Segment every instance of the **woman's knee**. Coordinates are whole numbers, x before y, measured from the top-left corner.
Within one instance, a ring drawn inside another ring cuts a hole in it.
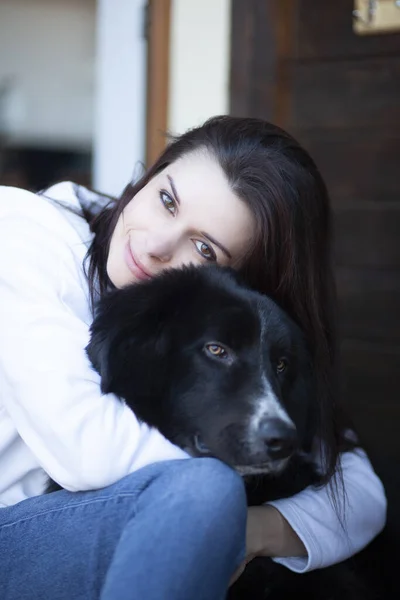
[[[166,508],[168,504],[171,509],[178,505],[200,516],[203,511],[208,515],[221,513],[226,516],[230,513],[233,519],[245,520],[247,515],[246,498],[243,480],[234,470],[217,459],[211,458],[197,458],[193,459],[176,460],[157,463],[148,466],[126,477],[113,487],[114,493],[131,494],[135,496],[139,510],[150,504],[156,503]]]
[[[183,494],[188,493],[192,493],[198,496],[211,499],[215,497],[217,499],[229,497],[239,503],[245,503],[245,494],[243,480],[233,469],[217,459],[213,458],[198,458],[184,461],[176,471],[173,476],[174,486],[176,490]]]
[[[181,461],[173,461],[177,464],[170,464],[172,469],[167,469],[160,480],[159,485],[162,495],[174,503],[179,503],[186,506],[192,513],[196,513],[200,516],[203,511],[208,518],[213,514],[216,518],[219,514],[227,518],[230,515],[234,521],[245,521],[247,513],[246,498],[243,480],[234,470],[215,458],[200,458]]]

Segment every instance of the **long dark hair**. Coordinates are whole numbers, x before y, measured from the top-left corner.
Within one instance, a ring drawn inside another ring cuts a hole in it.
[[[203,125],[173,139],[158,159],[137,182],[128,184],[119,199],[91,220],[91,228],[95,235],[88,253],[88,278],[93,299],[95,285],[101,294],[111,285],[105,270],[111,237],[120,214],[136,194],[157,174],[182,156],[198,150],[206,150],[218,162],[235,194],[247,204],[255,217],[256,229],[253,245],[241,269],[245,281],[253,288],[272,297],[301,327],[311,348],[317,377],[319,408],[318,431],[323,450],[323,469],[321,482],[329,481],[337,466],[338,453],[347,448],[343,435],[337,395],[337,361],[335,323],[335,294],[331,255],[331,217],[329,197],[325,184],[313,160],[294,138],[278,127],[260,119],[219,116],[210,119]]]

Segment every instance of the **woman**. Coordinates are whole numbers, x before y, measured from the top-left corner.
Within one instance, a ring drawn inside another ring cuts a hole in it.
[[[333,324],[333,282],[329,251],[330,217],[326,188],[310,156],[285,132],[261,120],[217,117],[177,138],[136,184],[129,184],[119,200],[105,207],[105,199],[63,183],[38,196],[21,190],[3,188],[0,195],[1,293],[0,406],[0,593],[1,599],[49,598],[114,598],[222,599],[230,583],[254,555],[268,555],[295,571],[302,572],[338,562],[365,546],[385,525],[386,502],[383,488],[364,453],[345,439],[335,396],[335,346]],[[274,297],[302,327],[311,345],[319,381],[320,412],[318,419],[320,446],[315,452],[321,466],[321,481],[331,485],[305,490],[293,498],[246,510],[242,481],[233,471],[215,459],[191,459],[154,430],[137,421],[134,414],[113,395],[101,396],[98,377],[91,368],[85,354],[93,303],[105,290],[152,277],[166,268],[211,262],[238,268],[251,286]],[[66,489],[43,496],[44,471]]]

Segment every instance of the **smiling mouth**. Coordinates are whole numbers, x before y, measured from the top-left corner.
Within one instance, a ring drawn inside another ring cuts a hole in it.
[[[125,249],[125,260],[127,265],[129,269],[136,279],[141,280],[149,280],[152,276],[144,269],[140,263],[135,257],[132,251],[129,240]]]

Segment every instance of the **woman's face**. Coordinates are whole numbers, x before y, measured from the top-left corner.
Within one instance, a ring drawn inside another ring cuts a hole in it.
[[[121,215],[112,236],[107,264],[107,273],[114,285],[119,288],[131,283],[140,281],[159,274],[163,269],[192,264],[206,264],[215,263],[225,266],[238,267],[250,246],[255,228],[252,214],[246,204],[237,197],[231,189],[223,171],[211,155],[204,151],[188,154],[170,165],[152,179],[128,204]]]

